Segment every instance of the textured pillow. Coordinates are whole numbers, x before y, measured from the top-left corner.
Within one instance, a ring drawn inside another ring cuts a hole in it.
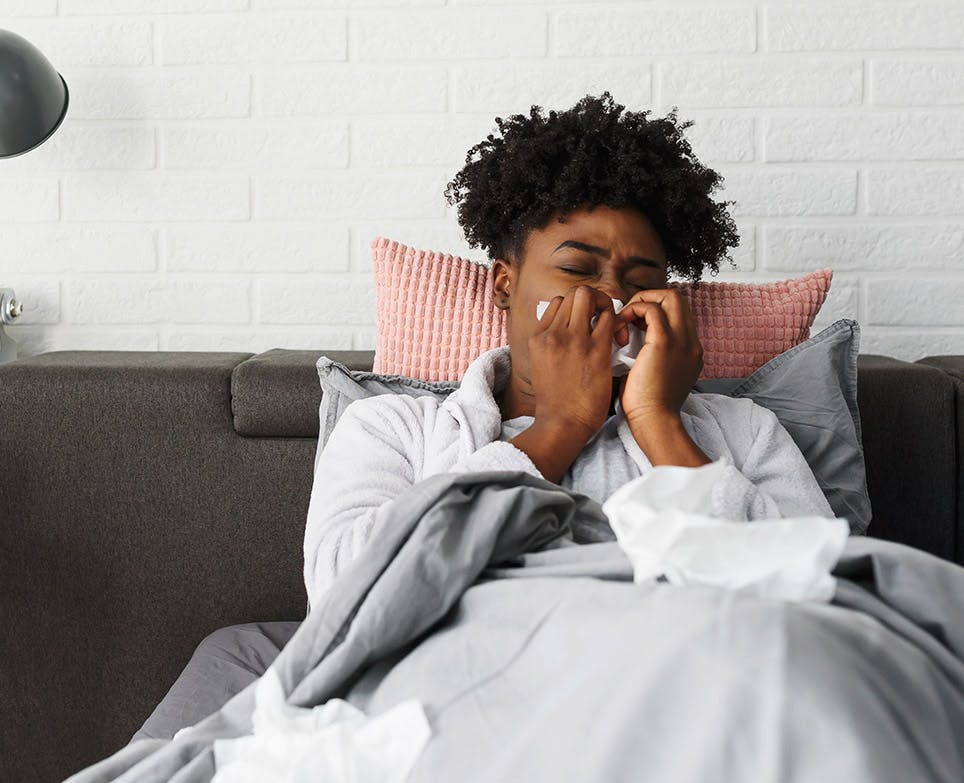
[[[492,304],[492,284],[488,266],[452,255],[414,249],[380,236],[372,241],[377,321],[377,333],[373,371],[427,380],[459,380],[470,363],[482,353],[507,343],[504,312]],[[704,282],[695,290],[690,283],[669,283],[688,297],[705,354],[701,379],[748,376],[770,359],[807,339],[813,322],[829,291],[833,271],[824,268],[797,279],[766,283],[738,283]]]
[[[699,381],[694,388],[695,393],[718,393],[734,397],[745,397],[774,412],[802,453],[836,516],[846,517],[853,533],[864,534],[870,521],[871,510],[867,487],[857,397],[856,360],[859,348],[859,324],[851,319],[841,319],[811,338],[774,358],[747,378],[730,378]],[[403,376],[354,371],[323,355],[317,363],[322,392],[316,463],[338,419],[352,401],[381,394],[434,395],[442,399],[458,387],[457,381],[428,382]]]

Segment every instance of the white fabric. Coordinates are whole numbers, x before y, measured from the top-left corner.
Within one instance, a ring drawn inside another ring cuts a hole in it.
[[[313,708],[301,708],[286,704],[281,682],[273,668],[269,668],[256,684],[252,735],[213,741],[216,771],[211,783],[314,783],[319,780],[334,783],[402,783],[406,778],[432,733],[423,709],[418,701],[409,699],[370,719],[348,702],[335,698]]]
[[[762,524],[745,524],[706,516],[712,509],[713,487],[723,478],[724,464],[716,462],[696,468],[660,465],[616,491],[602,506],[620,545],[634,566],[634,581],[638,583],[663,575],[672,585],[703,584],[748,592],[762,597],[793,601],[829,601],[835,592],[835,580],[829,573],[840,557],[849,534],[849,524],[845,518],[830,519],[814,516],[769,520]]]
[[[506,386],[512,368],[508,346],[483,353],[469,366],[458,389],[441,401],[433,396],[382,395],[356,401],[347,407],[317,459],[307,518],[304,546],[304,577],[310,605],[365,546],[380,509],[424,479],[439,473],[518,469],[542,477],[527,455],[506,441],[533,423],[532,416],[503,421],[496,398]],[[801,452],[772,412],[748,399],[701,393],[688,395],[679,414],[686,432],[710,458],[725,465],[711,491],[709,517],[739,521],[807,515],[834,516]],[[621,486],[653,469],[650,461],[638,445],[617,401],[616,412],[587,444],[559,484],[603,502]]]
[[[635,363],[637,356],[645,343],[645,330],[638,327],[634,324],[627,324],[628,340],[626,346],[620,346],[614,339],[612,344],[611,367],[613,377],[621,377],[628,374]],[[538,302],[536,313],[540,321],[550,302],[542,300]],[[612,299],[615,313],[619,313],[625,306],[621,300]],[[594,329],[598,316],[591,318],[590,326]]]

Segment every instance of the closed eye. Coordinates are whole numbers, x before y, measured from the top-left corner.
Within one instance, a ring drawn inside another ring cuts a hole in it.
[[[560,270],[570,274],[581,275],[585,276],[591,273],[587,270],[574,268],[570,268],[560,267]]]

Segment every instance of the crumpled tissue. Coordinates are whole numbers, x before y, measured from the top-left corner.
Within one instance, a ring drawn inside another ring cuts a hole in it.
[[[645,331],[634,324],[628,324],[628,341],[625,346],[621,346],[613,339],[611,363],[613,377],[621,377],[628,374],[635,362],[637,356],[645,343]],[[551,302],[543,300],[538,302],[536,313],[539,320],[540,320]],[[621,300],[612,299],[615,311],[617,315],[625,306]],[[591,329],[595,327],[598,316],[593,316],[590,323]]]
[[[412,698],[371,719],[346,701],[334,698],[315,708],[300,708],[286,703],[281,682],[273,668],[269,668],[256,685],[252,736],[214,741],[214,751],[216,771],[211,783],[314,783],[320,781],[343,783],[400,783],[405,780],[432,733],[421,704]]]
[[[841,555],[849,533],[848,519],[812,516],[746,521],[725,520],[708,516],[714,487],[722,479],[728,463],[722,459],[699,467],[655,466],[646,474],[623,485],[602,506],[622,550],[626,553],[634,568],[634,582],[639,583],[661,575],[674,585],[701,584],[738,590],[755,595],[791,601],[828,601],[833,597],[836,581],[830,573]]]

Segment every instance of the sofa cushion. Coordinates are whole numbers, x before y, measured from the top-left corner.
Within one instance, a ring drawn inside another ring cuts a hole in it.
[[[373,351],[338,351],[296,350],[276,348],[251,357],[236,366],[231,377],[231,404],[235,431],[240,435],[252,437],[317,437],[319,430],[318,410],[321,396],[316,367],[319,356],[326,355],[354,370],[370,370],[373,360]]]

